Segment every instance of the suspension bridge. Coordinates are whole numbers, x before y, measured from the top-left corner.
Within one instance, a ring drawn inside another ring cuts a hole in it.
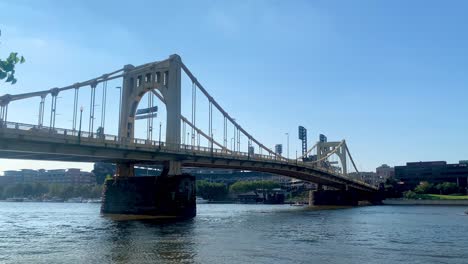
[[[338,190],[352,190],[363,193],[375,193],[377,188],[349,175],[350,169],[357,173],[358,171],[345,140],[334,142],[319,142],[300,157],[293,159],[285,157],[266,146],[244,128],[214,99],[177,55],[171,55],[168,59],[145,64],[138,66],[126,65],[122,68],[82,82],[78,82],[67,86],[14,95],[6,94],[0,97],[0,159],[22,159],[83,162],[111,162],[117,164],[116,179],[128,179],[134,176],[133,169],[135,165],[147,165],[163,164],[165,175],[181,175],[181,166],[238,169],[273,173],[312,182]],[[15,111],[15,120],[9,117],[9,108],[16,104],[16,109],[30,109],[35,100],[37,106],[33,112]],[[58,125],[57,116],[61,118],[68,114],[71,118],[71,127],[62,127]],[[38,117],[36,122],[21,122],[17,120],[19,116]],[[160,118],[158,138],[155,138],[154,119]],[[156,116],[162,108],[157,106],[165,106],[166,118]],[[146,137],[135,136],[141,127],[145,127]],[[87,107],[80,106],[83,94],[87,94]],[[117,89],[108,89],[109,84],[117,82],[121,84]],[[118,125],[115,133],[110,133],[109,123]],[[191,98],[191,102],[182,104],[182,98]],[[189,94],[182,94],[183,88],[188,88]],[[146,108],[140,108],[144,105],[143,98],[147,98]],[[189,109],[187,114],[183,115],[182,109]],[[108,93],[119,91],[118,96]],[[333,157],[338,157],[338,161],[333,161]],[[87,116],[83,122],[84,111]],[[63,109],[59,115],[57,109]]]

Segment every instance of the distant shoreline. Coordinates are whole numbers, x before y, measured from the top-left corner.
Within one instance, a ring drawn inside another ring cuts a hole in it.
[[[450,200],[433,200],[413,199],[385,199],[387,200],[383,200],[383,204],[386,205],[467,205],[468,207],[468,200],[461,200],[463,199],[457,200],[456,199]]]

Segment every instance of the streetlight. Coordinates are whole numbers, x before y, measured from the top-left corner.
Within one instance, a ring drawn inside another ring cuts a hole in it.
[[[82,105],[80,108],[80,120],[79,124],[78,139],[79,143],[81,139],[81,133],[82,121],[82,117],[83,111],[84,109]]]
[[[287,137],[287,157],[289,160],[289,133],[285,133],[285,134]]]

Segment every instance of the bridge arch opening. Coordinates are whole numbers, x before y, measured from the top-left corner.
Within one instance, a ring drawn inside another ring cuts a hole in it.
[[[165,142],[166,140],[166,129],[167,111],[166,106],[163,100],[164,98],[160,92],[156,89],[146,92],[141,95],[139,100],[134,102],[131,111],[133,113],[134,123],[134,137],[138,139],[145,139],[150,141]]]
[[[339,153],[334,153],[326,160],[324,165],[330,169],[338,173],[345,174],[346,172],[346,161],[342,160],[347,158],[345,157],[344,157],[338,154]]]

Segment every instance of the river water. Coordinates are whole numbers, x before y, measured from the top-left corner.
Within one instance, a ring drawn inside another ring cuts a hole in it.
[[[198,206],[198,214],[195,219],[173,223],[163,223],[151,221],[118,221],[99,215],[99,204],[37,203],[16,203],[0,202],[0,263],[234,263],[435,263],[468,263],[468,216],[463,215],[464,207],[421,206],[377,206],[327,210],[310,209],[285,205],[274,205],[202,204]]]

